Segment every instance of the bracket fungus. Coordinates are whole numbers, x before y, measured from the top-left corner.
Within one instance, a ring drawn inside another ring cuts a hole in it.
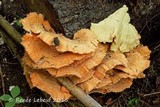
[[[76,32],[73,39],[69,39],[61,34],[57,34],[47,21],[42,14],[38,14],[34,12],[27,15],[27,17],[21,20],[23,27],[27,32],[23,37],[21,44],[25,47],[25,52],[24,56],[22,60],[24,65],[24,70],[27,80],[31,87],[36,87],[47,93],[54,99],[65,99],[62,101],[54,101],[58,102],[62,102],[72,97],[71,93],[63,86],[58,82],[57,83],[56,78],[62,77],[66,77],[70,79],[73,83],[75,85],[79,87],[87,93],[91,93],[98,92],[103,94],[111,92],[120,92],[131,86],[133,79],[145,77],[144,70],[149,67],[150,63],[149,57],[151,52],[148,47],[143,45],[139,43],[140,36],[133,25],[129,24],[130,20],[129,16],[127,12],[128,8],[125,6],[118,10],[107,18],[97,24],[92,24],[91,29],[82,29]]]
[[[62,54],[57,51],[54,46],[50,46],[46,44],[40,39],[37,36],[29,34],[25,34],[22,39],[21,45],[22,44],[24,46],[26,51],[30,57],[34,62],[36,64],[41,66],[38,67],[45,68],[60,68],[64,66],[66,66],[72,63],[77,60],[80,60],[86,57],[91,54],[78,54],[67,52]]]
[[[101,42],[105,43],[107,42],[111,43],[111,47],[110,50],[114,51],[128,52],[140,44],[140,40],[139,42],[140,36],[135,28],[131,23],[130,25],[130,18],[128,12],[127,14],[128,9],[126,5],[124,5],[124,6],[109,16],[105,19],[101,21],[98,23],[92,23],[91,25],[91,29],[96,35],[97,39]]]
[[[82,29],[76,32],[74,35],[72,40],[68,38],[64,37],[64,35],[62,34],[57,34],[55,33],[53,28],[51,28],[50,23],[49,25],[48,21],[44,20],[44,16],[42,14],[38,14],[34,12],[33,13],[29,13],[26,18],[22,19],[21,21],[23,25],[23,27],[27,32],[32,33],[38,37],[47,44],[50,45],[54,45],[56,48],[58,52],[69,52],[81,54],[90,53],[95,51],[98,45],[98,40],[97,40],[95,35],[94,32],[88,29]]]

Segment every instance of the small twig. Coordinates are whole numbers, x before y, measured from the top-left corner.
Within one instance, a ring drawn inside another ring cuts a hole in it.
[[[69,102],[67,103],[71,106],[69,107],[77,107],[77,105],[73,104],[75,103]]]
[[[21,41],[21,35],[15,28],[11,26],[9,22],[5,19],[4,19],[2,15],[0,15],[0,25],[11,37],[13,39],[18,43],[22,42]]]
[[[153,92],[155,93],[144,94],[143,97],[146,97],[158,95],[160,94],[160,92]]]
[[[113,99],[115,100],[111,101],[111,103],[106,106],[113,106],[114,104],[118,99]]]
[[[63,85],[75,96],[86,106],[89,107],[103,107],[98,103],[92,98],[81,89],[73,84],[68,78],[64,78],[58,77],[57,80]]]
[[[5,107],[4,106],[1,100],[0,101],[1,107]]]
[[[3,61],[0,63],[4,64],[15,65],[19,64],[18,63],[6,62]]]
[[[145,104],[145,107],[153,107],[150,105],[146,102],[142,100],[139,101],[144,104]]]
[[[116,103],[119,102],[120,98],[121,100],[122,94],[121,92],[120,96],[118,96],[115,100],[111,101],[113,102],[109,105],[112,106]],[[124,93],[123,92],[123,94],[124,94]],[[119,105],[119,104],[118,103],[118,105]]]
[[[127,102],[126,98],[123,97],[127,97],[123,95],[126,95],[122,93],[121,98],[123,99],[126,106],[128,105]]]
[[[17,56],[16,57],[18,60],[20,64],[22,64],[21,60],[21,56],[19,55],[17,51],[17,47],[14,43],[8,36],[5,32],[0,29],[0,34],[2,38],[7,45],[13,56]],[[18,40],[18,39],[17,38],[17,40]]]
[[[140,31],[140,35],[142,32],[149,22],[160,14],[160,12],[159,12],[156,14],[147,21]]]
[[[2,83],[2,89],[4,95],[5,93],[5,87],[3,75],[2,69],[0,64],[0,75]],[[1,100],[0,99],[0,103],[2,107],[4,107],[4,106]]]
[[[160,104],[160,99],[159,98],[155,99],[153,102],[152,100],[153,104],[158,105],[156,104]]]
[[[2,86],[3,94],[5,94],[5,87],[3,75],[2,69],[0,64],[0,75],[2,83]]]

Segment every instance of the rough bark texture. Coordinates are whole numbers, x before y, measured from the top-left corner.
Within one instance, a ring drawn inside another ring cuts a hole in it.
[[[68,35],[70,37],[79,29],[84,28],[88,28],[90,26],[91,22],[97,22],[103,19],[109,15],[111,13],[123,5],[123,3],[117,2],[114,3],[114,7],[113,4],[106,0],[50,0],[51,3],[55,9],[58,13],[60,21],[62,24],[64,28],[66,35]]]
[[[58,13],[60,22],[61,22],[64,28],[66,35],[71,36],[73,35],[73,33],[82,28],[86,28],[90,27],[90,23],[93,22],[98,22],[105,18],[123,5],[125,4],[129,7],[129,11],[131,18],[131,22],[138,30],[141,34],[143,38],[143,39],[140,40],[144,43],[146,43],[152,38],[148,37],[149,33],[148,32],[158,26],[150,26],[153,24],[157,25],[158,25],[158,21],[160,24],[160,20],[157,21],[156,19],[160,19],[160,15],[156,15],[160,12],[160,7],[159,9],[160,4],[160,0],[49,0],[55,9]],[[155,19],[157,24],[156,24],[155,24]]]
[[[3,15],[5,15],[8,21],[11,22],[16,19],[22,18],[25,15],[33,8],[38,9],[37,11],[41,10],[41,11],[43,10],[43,14],[48,18],[48,17],[57,16],[57,12],[59,17],[57,20],[50,20],[50,22],[55,23],[55,21],[60,20],[61,23],[63,27],[61,29],[61,25],[56,26],[58,25],[53,24],[53,27],[59,31],[59,32],[63,32],[63,28],[68,37],[72,37],[72,33],[73,35],[77,30],[82,28],[86,28],[90,26],[90,22],[98,22],[106,17],[112,13],[117,9],[123,5],[125,4],[129,7],[129,11],[131,18],[131,23],[137,28],[140,33],[142,37],[141,41],[146,44],[157,41],[160,37],[156,35],[160,33],[159,29],[160,21],[160,0],[49,0],[52,5],[52,6],[48,3],[43,3],[47,1],[47,0],[25,0],[26,3],[23,2],[19,0],[2,0],[2,8],[0,5],[0,11],[4,10],[3,11]],[[55,12],[42,9],[42,10],[40,8],[48,7],[52,8],[53,5]],[[39,6],[35,7],[33,6],[32,2],[37,2]],[[157,32],[159,33],[152,36],[148,36],[153,32]],[[47,14],[53,14],[51,15],[45,15]],[[27,4],[28,1],[28,6]]]

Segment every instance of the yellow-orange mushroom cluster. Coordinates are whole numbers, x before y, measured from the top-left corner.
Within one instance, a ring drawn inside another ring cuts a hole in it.
[[[132,80],[138,78],[144,78],[145,74],[142,72],[150,65],[150,61],[148,60],[150,56],[150,51],[147,46],[140,45],[135,48],[129,52],[121,53],[123,52],[114,52],[110,51],[110,44],[101,44],[97,39],[93,31],[89,29],[82,29],[78,31],[74,34],[74,38],[72,40],[67,38],[61,34],[56,34],[54,30],[46,20],[44,20],[44,15],[33,12],[28,14],[27,17],[21,20],[23,28],[28,32],[23,36],[21,44],[25,47],[25,52],[24,56],[22,60],[24,65],[24,73],[26,76],[26,78],[31,87],[36,87],[47,93],[57,102],[61,102],[66,100],[72,97],[71,93],[63,86],[56,81],[56,77],[66,77],[70,79],[73,83],[89,94],[90,93],[98,92],[103,94],[111,92],[120,92],[127,88],[129,88],[132,84]],[[63,99],[61,100],[55,100],[57,99]]]

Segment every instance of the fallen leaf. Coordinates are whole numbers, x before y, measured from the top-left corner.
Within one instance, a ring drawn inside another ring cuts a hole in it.
[[[156,78],[156,83],[155,81],[156,87],[156,91],[159,92],[160,90],[160,76],[159,76],[157,77]]]

